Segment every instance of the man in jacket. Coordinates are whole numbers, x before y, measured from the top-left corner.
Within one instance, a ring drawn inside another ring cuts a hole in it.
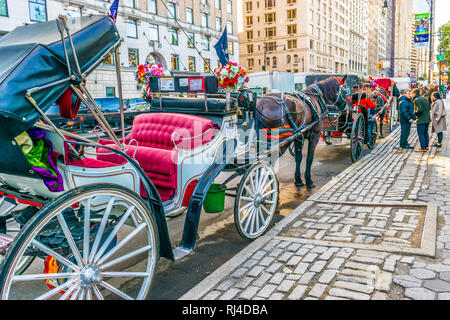
[[[413,149],[413,147],[409,145],[408,140],[410,133],[411,126],[415,119],[414,112],[414,105],[411,100],[411,91],[407,88],[403,93],[399,99],[399,112],[401,128],[400,144],[400,148],[405,149]]]
[[[418,152],[425,152],[429,150],[429,126],[431,122],[431,118],[430,109],[431,109],[430,104],[426,98],[422,97],[417,89],[414,89],[412,92],[413,101],[414,105],[414,114],[416,115],[417,131],[420,142],[421,148],[415,151]]]

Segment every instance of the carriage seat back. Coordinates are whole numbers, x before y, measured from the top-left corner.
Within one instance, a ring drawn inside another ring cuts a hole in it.
[[[135,139],[138,143],[138,147],[148,147],[160,149],[171,150],[175,148],[180,149],[193,149],[201,146],[211,141],[214,135],[213,128],[213,122],[208,119],[192,115],[169,113],[146,113],[138,116],[134,119],[130,139]]]

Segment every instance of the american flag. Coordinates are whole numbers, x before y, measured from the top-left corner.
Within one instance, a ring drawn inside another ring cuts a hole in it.
[[[119,4],[119,0],[114,0],[107,14],[109,16],[114,20],[114,23],[116,23],[118,8]]]

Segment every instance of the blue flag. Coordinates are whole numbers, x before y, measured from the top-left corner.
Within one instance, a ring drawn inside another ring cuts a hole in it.
[[[116,23],[118,8],[119,4],[119,0],[114,0],[107,14],[109,16],[114,20],[114,23]]]
[[[228,42],[227,35],[227,31],[226,26],[225,28],[222,35],[219,40],[214,47],[216,50],[219,60],[223,67],[229,63]]]

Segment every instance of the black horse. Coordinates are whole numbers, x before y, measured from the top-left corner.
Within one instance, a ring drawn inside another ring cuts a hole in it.
[[[314,157],[315,150],[319,141],[323,127],[323,118],[329,105],[337,106],[341,111],[345,109],[347,105],[347,98],[351,95],[345,83],[348,76],[342,78],[336,77],[332,77],[309,86],[303,91],[290,94],[268,94],[258,99],[256,106],[255,117],[261,121],[266,129],[290,128],[296,130],[317,122],[314,126],[307,131],[303,138],[294,140],[296,168],[295,173],[295,185],[299,188],[305,186],[302,180],[300,168],[302,159],[302,152],[304,144],[304,139],[308,140],[308,153],[306,161],[305,179],[306,187],[311,189],[315,187],[311,177],[311,167]],[[283,148],[280,151],[282,155],[288,148]]]

